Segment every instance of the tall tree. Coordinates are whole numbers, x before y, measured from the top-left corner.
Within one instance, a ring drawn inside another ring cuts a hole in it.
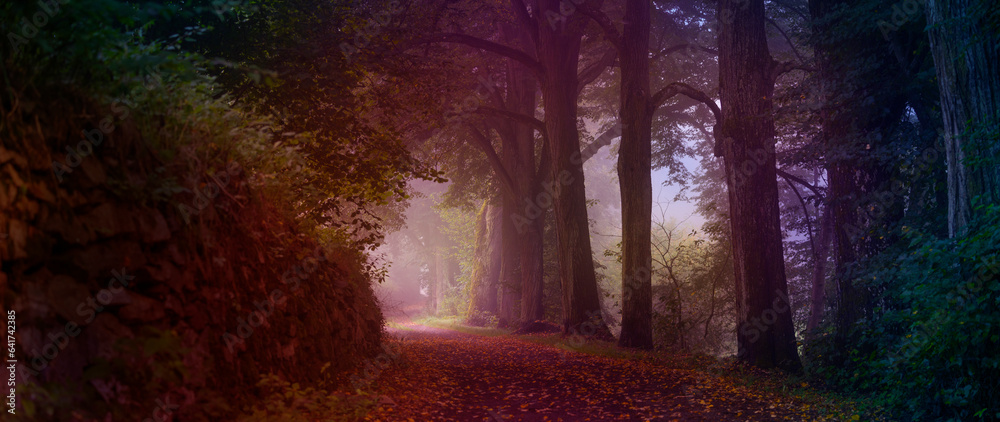
[[[585,13],[596,21],[620,57],[621,74],[619,115],[621,128],[621,138],[618,160],[618,171],[622,208],[622,329],[619,341],[620,346],[647,349],[652,348],[651,224],[652,194],[651,172],[652,164],[652,127],[653,115],[662,104],[677,95],[682,94],[708,105],[718,117],[718,108],[707,95],[683,83],[674,82],[653,94],[650,90],[650,38],[652,2],[648,0],[628,0],[625,4],[623,29],[620,35],[607,15],[596,9],[585,9]]]
[[[978,197],[983,204],[1000,204],[1000,165],[996,140],[1000,118],[1000,53],[989,34],[994,31],[988,24],[986,17],[977,7],[985,7],[991,2],[975,0],[928,0],[926,4],[930,41],[937,75],[943,119],[948,172],[948,217],[949,235],[956,236],[974,216],[973,199]]]
[[[590,240],[582,158],[577,121],[579,84],[578,69],[582,36],[586,21],[578,12],[564,17],[561,12],[566,1],[554,0],[537,0],[533,6],[534,18],[525,29],[534,35],[541,74],[543,103],[545,107],[545,127],[552,164],[552,174],[556,186],[554,208],[559,260],[560,278],[563,294],[563,327],[566,332],[577,330],[583,324],[589,322],[596,325],[596,331],[605,337],[610,334],[604,321],[590,317],[601,310]],[[552,16],[563,16],[560,22],[552,24]],[[521,1],[513,0],[518,4],[523,8]]]
[[[779,212],[775,149],[775,126],[772,111],[775,79],[787,68],[770,57],[765,29],[766,18],[763,0],[720,0],[717,5],[720,96],[722,104],[722,119],[716,128],[717,148],[723,157],[729,194],[734,270],[738,300],[737,335],[740,359],[761,368],[778,367],[795,372],[801,368],[797,350],[790,305],[787,301],[787,290]],[[755,164],[755,171],[745,171],[751,162]]]
[[[625,347],[652,349],[651,226],[652,193],[651,172],[651,137],[652,109],[649,96],[649,76],[650,0],[628,0],[625,7],[624,24],[619,46],[621,58],[621,109],[622,137],[619,149],[618,170],[622,209],[622,286],[623,290],[622,327],[619,344]]]
[[[476,242],[474,255],[475,261],[470,278],[469,323],[481,326],[486,324],[486,315],[496,316],[498,312],[498,286],[500,281],[501,239],[501,229],[502,215],[499,209],[485,201],[477,217]]]

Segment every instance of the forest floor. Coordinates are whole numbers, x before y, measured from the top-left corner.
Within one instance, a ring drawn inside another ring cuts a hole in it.
[[[817,392],[807,384],[799,382],[790,389],[788,377],[765,373],[747,374],[735,367],[728,376],[719,375],[719,368],[709,369],[692,356],[670,360],[650,359],[652,352],[605,353],[616,348],[609,344],[577,344],[571,347],[558,335],[535,335],[513,336],[504,331],[443,324],[439,321],[422,324],[409,321],[389,325],[389,335],[396,338],[369,379],[373,381],[370,387],[377,404],[365,419],[385,421],[596,421],[770,421],[857,420],[847,403]]]

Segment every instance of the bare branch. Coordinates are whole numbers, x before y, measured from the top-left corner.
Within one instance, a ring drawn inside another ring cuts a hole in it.
[[[785,171],[783,169],[777,168],[776,171],[778,175],[786,179],[786,180],[793,181],[809,189],[815,193],[819,198],[825,198],[825,194],[817,187],[809,183],[804,180]]]
[[[778,31],[784,38],[789,45],[795,55],[802,64],[807,62],[799,52],[795,45],[787,34],[776,22],[769,18],[767,18],[766,21],[778,30]]]
[[[816,244],[814,240],[812,223],[811,220],[806,203],[799,191],[795,186],[790,179],[786,178],[786,182],[796,195],[802,207],[805,219],[808,237],[813,255],[816,256],[817,254]]]

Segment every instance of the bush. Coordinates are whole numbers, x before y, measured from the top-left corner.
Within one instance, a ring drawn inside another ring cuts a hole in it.
[[[830,332],[821,335],[806,348],[806,355],[814,371],[842,388],[876,396],[876,404],[885,406],[900,420],[994,421],[1000,418],[1000,309],[1000,209],[992,206],[977,209],[982,217],[970,224],[966,236],[954,239],[939,239],[904,227],[904,243],[883,253],[867,266],[870,270],[856,279],[872,292],[877,292],[875,314],[859,323],[848,337],[853,347],[839,355]]]

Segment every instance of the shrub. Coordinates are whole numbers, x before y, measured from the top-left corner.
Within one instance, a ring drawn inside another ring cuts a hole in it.
[[[886,406],[900,420],[992,421],[1000,418],[1000,309],[1000,208],[979,206],[978,212],[982,217],[972,223],[964,236],[954,239],[938,239],[915,230],[904,228],[904,243],[883,253],[869,265],[870,270],[855,277],[872,292],[877,292],[875,314],[859,323],[848,337],[853,347],[838,355],[831,332],[821,335],[806,348],[806,356],[814,371],[840,387],[875,396],[877,404]]]

